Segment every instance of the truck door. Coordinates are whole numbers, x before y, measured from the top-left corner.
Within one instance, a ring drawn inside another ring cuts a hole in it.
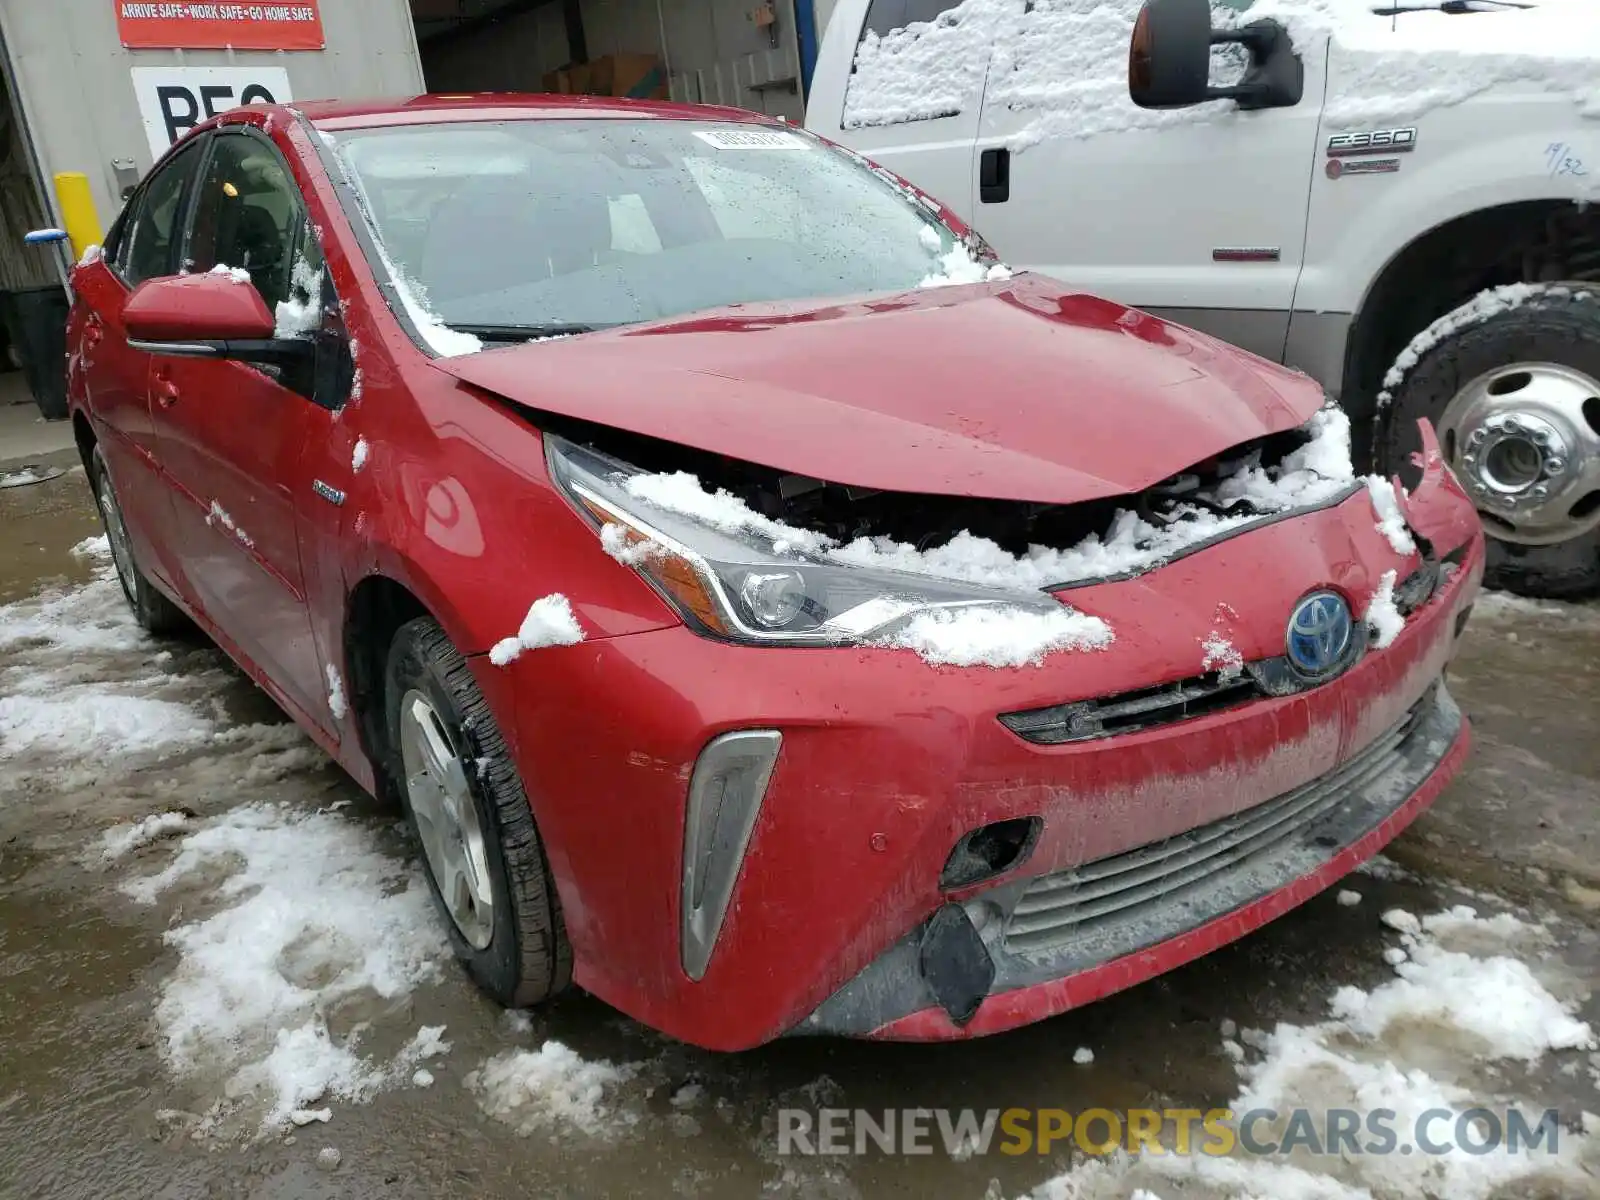
[[[1025,0],[996,39],[971,167],[978,195],[974,223],[1009,264],[1046,273],[1072,285],[1195,327],[1274,360],[1281,360],[1304,246],[1307,208],[1326,73],[1326,42],[1304,54],[1305,94],[1297,106],[1246,112],[1227,100],[1169,112],[1139,109],[1129,98],[1126,75],[1130,38],[1139,0]],[[1214,51],[1213,84],[1233,81],[1243,65],[1219,64]],[[1245,11],[1254,0],[1229,0],[1228,8]]]
[[[842,0],[830,20],[808,104],[808,129],[846,145],[904,177],[967,220],[975,215],[971,164],[991,46],[986,31],[1012,0],[872,0]]]

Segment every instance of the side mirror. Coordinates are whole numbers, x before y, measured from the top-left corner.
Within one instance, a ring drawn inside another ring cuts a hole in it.
[[[1210,0],[1146,0],[1136,21],[1130,44],[1128,76],[1130,98],[1141,108],[1156,109],[1185,107],[1210,100],[1233,99],[1244,110],[1298,105],[1304,91],[1303,66],[1284,27],[1268,18],[1234,29],[1212,30]],[[1219,44],[1240,44],[1249,54],[1250,65],[1237,84],[1229,87],[1210,87],[1210,49]]]
[[[220,272],[153,278],[137,286],[124,308],[123,321],[130,347],[146,352],[165,356],[225,358],[282,370],[311,362],[316,344],[309,339],[275,337],[275,319],[255,288]]]
[[[235,339],[265,339],[273,337],[275,321],[256,289],[222,274],[198,274],[155,278],[138,285],[124,308],[124,325],[130,340],[152,343],[197,343]]]

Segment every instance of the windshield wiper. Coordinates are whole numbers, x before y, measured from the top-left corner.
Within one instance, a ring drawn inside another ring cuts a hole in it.
[[[517,325],[448,323],[447,327],[454,331],[472,335],[489,342],[524,342],[593,332],[601,326],[582,324],[561,324]]]
[[[1524,3],[1519,0],[1436,0],[1432,3],[1396,3],[1372,8],[1374,15],[1391,16],[1401,13],[1437,11],[1452,15],[1460,15],[1478,12],[1489,12],[1498,9],[1527,9],[1535,7],[1530,3]]]

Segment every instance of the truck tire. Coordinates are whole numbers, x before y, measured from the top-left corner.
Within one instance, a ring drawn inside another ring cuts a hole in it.
[[[425,859],[430,886],[456,954],[475,984],[505,1007],[525,1007],[560,993],[571,980],[572,958],[559,900],[525,791],[491,711],[464,658],[432,617],[418,617],[399,628],[391,644],[386,671],[385,703],[392,776]]]
[[[1409,456],[1420,447],[1416,419],[1426,417],[1436,426],[1446,459],[1478,506],[1489,539],[1485,585],[1539,598],[1573,599],[1600,592],[1600,285],[1575,283],[1541,285],[1530,295],[1512,295],[1516,303],[1472,303],[1445,320],[1456,328],[1423,353],[1391,390],[1390,406],[1376,445],[1381,470],[1409,477]]]

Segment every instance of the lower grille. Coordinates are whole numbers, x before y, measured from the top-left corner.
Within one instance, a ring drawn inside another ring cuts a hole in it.
[[[1432,691],[1401,720],[1348,760],[1320,778],[1251,809],[1146,846],[1031,880],[1011,913],[1003,935],[1007,949],[1021,953],[1047,951],[1069,940],[1094,936],[1106,926],[1137,920],[1142,908],[1179,902],[1211,883],[1249,871],[1255,859],[1267,857],[1380,776],[1400,766],[1407,739],[1433,701]]]

